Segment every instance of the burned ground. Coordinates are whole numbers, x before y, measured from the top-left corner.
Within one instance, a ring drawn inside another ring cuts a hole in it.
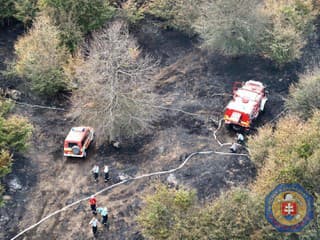
[[[297,79],[295,65],[277,71],[269,61],[257,56],[253,57],[226,58],[217,54],[202,52],[194,41],[172,30],[162,30],[146,24],[136,34],[144,49],[155,56],[161,58],[161,69],[155,78],[155,91],[158,95],[158,104],[169,109],[163,109],[161,118],[154,125],[154,129],[146,135],[135,139],[125,140],[119,151],[106,145],[92,147],[86,160],[73,159],[65,160],[62,156],[62,144],[66,133],[74,123],[69,119],[66,112],[33,108],[17,105],[16,112],[29,117],[35,128],[30,150],[22,155],[16,155],[13,172],[4,179],[8,201],[6,205],[0,209],[0,239],[9,239],[22,230],[51,213],[79,199],[89,196],[103,188],[119,181],[119,175],[137,176],[146,173],[171,169],[177,167],[191,152],[211,150],[228,152],[228,147],[221,147],[213,137],[213,131],[218,127],[217,122],[222,116],[224,107],[229,100],[233,82],[254,79],[266,83],[270,92],[266,111],[258,120],[257,127],[275,118],[283,109],[284,98],[288,91],[288,86]],[[196,189],[198,197],[201,203],[210,201],[222,191],[234,186],[246,185],[252,181],[256,174],[254,166],[246,156],[228,156],[211,154],[193,157],[182,169],[171,175],[179,185]],[[168,183],[168,175],[162,175],[129,182],[97,196],[98,205],[108,206],[110,223],[108,230],[100,228],[98,239],[143,239],[140,234],[135,219],[139,211],[143,206],[143,197],[153,189],[153,184],[160,182]],[[66,211],[54,216],[24,235],[21,239],[90,239],[91,235],[89,224],[91,213],[87,202],[82,202]],[[106,184],[101,180],[94,184],[90,171],[95,162],[102,166],[107,163],[110,167],[111,181]],[[12,45],[17,35],[1,32],[1,42],[6,42],[0,49],[6,48],[9,52],[1,53],[1,60],[5,56],[12,56]],[[222,128],[217,134],[220,141],[229,143],[234,137],[234,133]],[[13,178],[21,184],[22,188],[14,190],[9,183]],[[23,101],[38,103],[36,98],[29,98],[25,90],[21,88],[24,93]],[[183,111],[169,110],[178,109]]]

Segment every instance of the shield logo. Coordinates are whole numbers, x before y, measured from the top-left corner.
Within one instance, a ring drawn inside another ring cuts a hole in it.
[[[278,231],[283,232],[299,232],[312,220],[314,215],[313,196],[308,193],[300,185],[296,183],[290,184],[280,184],[272,191],[267,196],[265,200],[265,214],[266,218]]]
[[[292,220],[294,218],[298,211],[297,206],[297,204],[294,199],[293,194],[289,192],[290,193],[284,193],[283,198],[284,199],[282,203],[281,204],[281,214],[284,218],[288,220]]]
[[[281,212],[282,216],[288,220],[290,220],[294,218],[294,217],[297,213],[297,203],[292,201],[285,201],[281,203]]]

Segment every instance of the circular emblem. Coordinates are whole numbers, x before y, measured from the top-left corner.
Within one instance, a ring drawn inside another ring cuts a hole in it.
[[[265,214],[266,218],[278,231],[283,232],[297,232],[301,231],[303,227],[307,225],[313,218],[313,197],[307,192],[298,184],[280,184],[265,198]]]

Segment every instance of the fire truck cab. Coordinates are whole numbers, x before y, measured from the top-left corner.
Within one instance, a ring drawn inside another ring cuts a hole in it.
[[[244,129],[250,129],[253,120],[256,119],[263,110],[267,101],[265,86],[261,82],[250,80],[244,83],[235,82],[233,90],[233,98],[228,104],[225,111],[224,116],[224,120],[226,125],[232,126],[235,130]]]
[[[86,157],[86,151],[89,146],[93,140],[94,138],[94,132],[93,128],[89,127],[72,127],[67,136],[64,142],[64,156],[67,157]]]

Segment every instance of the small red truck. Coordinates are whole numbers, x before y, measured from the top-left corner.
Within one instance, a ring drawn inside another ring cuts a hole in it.
[[[225,124],[231,126],[236,130],[244,129],[246,130],[250,129],[253,120],[256,119],[263,110],[268,99],[267,99],[265,87],[261,82],[252,80],[250,80],[244,83],[235,82],[233,90],[233,99],[229,102],[227,106],[224,114],[224,118]]]
[[[67,157],[86,157],[86,151],[92,142],[94,138],[94,132],[93,128],[89,127],[72,127],[67,136],[64,142],[64,156]]]

